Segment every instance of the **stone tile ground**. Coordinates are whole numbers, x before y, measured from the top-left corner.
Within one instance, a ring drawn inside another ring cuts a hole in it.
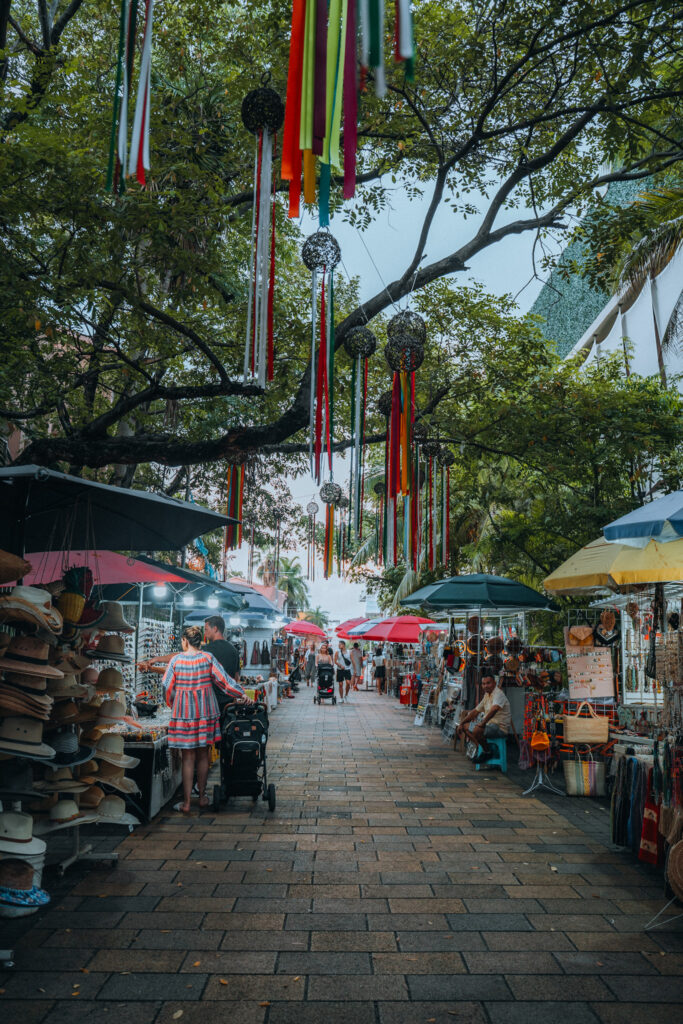
[[[648,1024],[678,1017],[683,988],[683,930],[679,925],[645,935],[643,925],[663,903],[661,876],[609,845],[607,814],[598,803],[552,797],[524,798],[516,781],[493,771],[478,772],[435,733],[412,727],[412,714],[388,698],[360,692],[349,705],[315,707],[306,690],[274,715],[269,746],[271,778],[278,788],[278,807],[272,817],[261,802],[234,800],[225,811],[188,818],[168,813],[122,840],[116,869],[74,873],[56,887],[53,903],[30,923],[4,929],[8,943],[16,939],[16,967],[0,976],[2,1020],[11,1024],[72,1024],[99,1016],[109,1024],[205,1024],[224,1020],[233,1024],[415,1024],[419,1022],[477,1024],[533,1024],[561,1018],[563,1024]]]

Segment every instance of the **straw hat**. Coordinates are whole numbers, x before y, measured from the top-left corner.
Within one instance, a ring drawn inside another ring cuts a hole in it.
[[[49,649],[48,644],[33,636],[13,636],[6,651],[0,659],[0,668],[12,670],[27,675],[39,676],[43,678],[61,678],[64,673],[48,664],[48,657]]]
[[[44,779],[36,783],[36,788],[45,793],[79,793],[84,792],[88,789],[88,784],[74,778],[70,767],[61,767],[48,770]]]
[[[666,874],[668,883],[674,895],[679,901],[683,901],[683,840],[680,840],[670,847],[666,864]]]
[[[132,625],[125,619],[122,605],[118,602],[105,602],[101,604],[104,611],[104,617],[97,622],[97,629],[107,632],[131,634],[135,632],[136,626]]]
[[[55,791],[46,796],[45,795],[40,799],[33,800],[29,805],[29,808],[32,813],[41,814],[45,814],[58,802],[59,796],[58,792]]]
[[[115,699],[110,699],[103,702],[98,709],[99,716],[95,724],[95,728],[109,727],[113,723],[121,721],[126,713],[126,706],[123,701]]]
[[[94,752],[94,747],[87,743],[80,742],[74,726],[56,731],[51,737],[51,741],[56,751],[54,759],[55,764],[73,766],[84,763],[91,759]]]
[[[82,671],[80,681],[83,686],[96,686],[100,674],[97,669],[90,664],[90,659],[88,659],[88,666]]]
[[[22,812],[10,811],[2,811],[0,815],[0,852],[9,853],[15,856],[41,854],[45,852],[46,846],[42,840],[33,837],[33,819],[31,815]]]
[[[50,809],[47,819],[36,823],[36,833],[45,834],[63,828],[92,823],[97,820],[95,815],[81,813],[77,803],[72,799],[67,797],[58,801]]]
[[[13,758],[0,763],[0,799],[6,798],[8,802],[18,799],[29,799],[39,795],[37,790],[33,783],[33,773],[31,764],[23,759]]]
[[[100,638],[97,647],[86,652],[88,656],[94,659],[109,661],[112,660],[124,663],[128,663],[133,659],[125,653],[125,642],[123,637],[115,634],[106,634]]]
[[[104,792],[98,785],[90,785],[83,794],[80,799],[80,806],[85,809],[92,810],[97,809],[105,796]]]
[[[109,794],[97,805],[97,817],[101,822],[122,824],[123,825],[140,825],[139,819],[126,812],[126,807],[124,799],[113,794]]]
[[[98,764],[95,760],[91,759],[79,766],[78,776],[79,780],[89,783],[87,784],[91,786],[94,781],[94,777],[98,770]]]
[[[0,861],[0,903],[5,905],[25,907],[36,907],[45,905],[50,902],[50,896],[46,891],[33,885],[34,873],[33,865],[24,860],[16,858],[7,858]]]
[[[55,749],[42,741],[43,727],[40,721],[27,717],[9,717],[0,720],[0,753],[20,754],[24,757],[42,760],[51,759],[55,753]]]
[[[126,768],[133,768],[140,764],[140,759],[124,754],[124,739],[122,735],[118,733],[106,733],[100,739],[97,745],[95,755],[99,760],[108,762],[114,765]]]
[[[4,550],[0,550],[0,585],[12,582],[22,578],[30,573],[32,569],[32,565],[23,558]]]
[[[124,682],[122,674],[118,669],[112,668],[108,668],[100,672],[97,682],[97,692],[113,693],[124,689]]]
[[[63,679],[50,680],[47,686],[48,693],[55,699],[81,699],[87,695],[87,688],[81,685],[77,680],[75,674],[66,674]]]
[[[27,716],[45,721],[49,720],[52,704],[52,698],[46,696],[42,697],[40,695],[32,697],[0,682],[0,715],[11,716]]]
[[[79,675],[91,665],[90,659],[70,649],[56,651],[52,656],[51,663],[66,675]]]
[[[96,781],[104,783],[122,792],[131,794],[139,792],[137,784],[131,779],[125,777],[123,768],[104,761],[99,766],[97,771],[93,776]]]
[[[37,625],[56,635],[62,631],[63,625],[63,619],[58,610],[52,606],[52,596],[47,590],[24,586],[17,586],[7,595],[0,597],[0,622],[25,622]]]
[[[10,683],[13,688],[33,697],[43,697],[47,695],[47,679],[43,676],[38,676],[21,672],[12,672],[8,670],[4,674],[4,681],[6,685]]]

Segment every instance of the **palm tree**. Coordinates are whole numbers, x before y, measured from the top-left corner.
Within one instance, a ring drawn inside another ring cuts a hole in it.
[[[316,608],[305,610],[300,616],[300,618],[313,623],[323,629],[327,627],[329,623],[329,616],[327,612],[319,606],[314,607]]]
[[[287,610],[291,614],[307,609],[309,605],[309,593],[307,583],[304,577],[302,568],[298,560],[281,555],[279,559],[279,565],[276,573],[275,556],[273,552],[268,552],[263,557],[256,574],[267,586],[275,586],[277,580],[277,587],[287,595]]]
[[[621,285],[630,284],[639,289],[648,277],[657,275],[671,259],[683,241],[683,185],[663,187],[644,193],[633,204],[648,217],[649,227],[640,240],[630,247],[619,268]]]

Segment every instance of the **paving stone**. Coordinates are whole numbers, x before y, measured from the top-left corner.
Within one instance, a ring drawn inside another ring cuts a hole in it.
[[[556,914],[531,914],[527,916],[531,927],[539,931],[560,931],[571,932],[578,931],[583,927],[595,932],[602,931],[612,931],[613,927],[607,919],[598,915],[592,915],[588,919],[582,915]]]
[[[555,957],[566,974],[618,975],[622,974],[635,975],[657,974],[656,965],[648,961],[645,956],[635,952],[622,952],[596,951],[564,952],[555,952]]]
[[[102,987],[98,995],[98,1000],[129,1000],[135,1002],[166,999],[177,1001],[191,1001],[200,999],[208,978],[206,974],[193,975],[190,979],[186,974],[164,974],[130,973],[130,974],[112,974]]]
[[[15,1000],[3,997],[1,1005],[4,1019],[9,1022],[20,1021],[24,1024],[39,1024],[51,1011],[52,1003],[44,1000],[32,1001],[28,999]],[[59,1006],[64,1004],[55,1004]]]
[[[627,977],[620,977],[612,981],[608,976],[604,979],[609,988],[620,1001],[639,1003],[650,1003],[654,997],[660,1002],[680,1003],[682,995],[682,988],[680,980],[675,977],[658,977],[654,983],[651,976],[632,975]]]
[[[312,951],[392,951],[397,949],[397,943],[395,933],[391,932],[377,932],[355,931],[340,932],[332,931],[312,931],[310,941],[310,947]],[[301,935],[305,933],[286,933],[292,936]]]
[[[324,978],[315,975],[309,978],[307,998],[311,1001],[326,1001],[359,1000],[363,1001],[384,1000],[405,1000],[409,998],[407,985],[403,977],[391,976],[363,976],[345,975]]]
[[[459,976],[433,975],[408,975],[406,979],[408,984],[411,999],[416,1000],[489,1000],[506,1000],[514,998],[505,980],[501,975]]]
[[[70,947],[86,949],[93,951],[102,948],[127,948],[137,933],[136,929],[127,928],[103,929],[61,929],[50,932],[48,936],[43,939],[42,945],[50,948],[59,947]]]
[[[299,1001],[304,1000],[305,990],[305,978],[288,975],[269,976],[265,975],[229,975],[225,977],[218,975],[209,976],[202,999],[236,1002],[253,1001],[257,1002],[278,1000]],[[189,975],[182,975],[183,979]]]
[[[234,1024],[260,1024],[264,1021],[267,1009],[259,1006],[257,1002],[252,1001],[240,1004],[231,1004],[227,1014],[225,1002],[211,1002],[203,1000],[197,1003],[177,1002],[167,1002],[163,1003],[155,1020],[155,1024],[177,1024],[178,1019],[182,1019],[182,1024],[217,1024],[224,1021]],[[182,1018],[178,1017],[178,1012],[182,1010]],[[107,1016],[105,1024],[110,1024]]]
[[[524,951],[497,950],[488,952],[467,952],[463,954],[467,969],[472,974],[526,974],[533,972],[540,975],[555,974],[562,974],[562,968],[550,952],[544,952],[528,950]]]
[[[362,914],[340,914],[310,913],[308,914],[287,914],[284,926],[286,930],[322,931],[361,931],[365,929],[366,923],[366,916]]]
[[[484,914],[522,914],[543,912],[544,908],[536,899],[518,899],[514,900],[507,897],[500,899],[476,898],[472,899],[465,897],[464,904],[468,913],[479,915]]]
[[[277,974],[306,975],[347,975],[351,974],[368,975],[372,973],[370,955],[366,952],[283,952],[278,956]]]
[[[399,947],[402,952],[421,952],[425,951],[446,952],[457,952],[465,950],[484,950],[485,946],[481,935],[475,931],[456,933],[451,931],[445,932],[406,932],[402,931],[397,934]]]
[[[214,950],[218,948],[224,933],[218,930],[184,929],[167,929],[163,930],[149,929],[142,929],[130,943],[130,948],[137,950],[180,950],[185,951],[189,948],[201,950]]]
[[[659,948],[654,938],[641,932],[637,934],[617,933],[613,931],[597,932],[588,931],[584,932],[569,931],[566,936],[578,950],[595,951],[621,951],[625,952],[655,950]]]
[[[51,948],[49,952],[45,951],[42,955],[36,955],[37,946],[25,944],[15,949],[13,974],[19,971],[34,971],[41,972],[45,970],[46,962],[52,971],[75,971],[88,966],[92,961],[94,952],[93,948],[81,947]]]
[[[306,1002],[299,1004],[273,1002],[268,1009],[268,1024],[350,1024],[375,1024],[376,1019],[373,1002],[345,1002]],[[229,1024],[233,1024],[232,1016]]]
[[[593,1009],[602,1024],[660,1024],[671,1019],[672,1013],[671,1003],[653,1002],[648,1003],[638,1002],[621,1002],[619,1003],[600,1003],[594,1004]]]
[[[466,974],[466,968],[461,955],[457,952],[402,952],[400,953],[376,953],[372,954],[373,974],[399,974],[403,975],[432,974]]]
[[[460,1024],[488,1024],[488,1019],[482,1003],[470,1003],[459,1001],[456,1005],[452,1002],[443,1003],[437,1002],[420,1002],[412,1001],[408,1003],[402,1003],[382,1002],[378,1003],[380,1024],[413,1024],[424,1021],[432,1021],[436,1024],[452,1024],[456,1021]]]
[[[42,972],[25,972],[9,975],[3,983],[3,987],[8,1000],[21,999],[33,1000],[72,999],[72,993],[78,989],[79,998],[94,999],[107,979],[107,974],[87,974],[71,971],[44,971]]]
[[[564,1024],[599,1024],[599,1019],[593,1009],[586,1002],[528,1002],[519,1001],[511,1003],[486,1002],[485,1007],[491,1024],[547,1024],[554,1021],[560,1021]]]
[[[253,930],[269,930],[280,929],[284,926],[285,914],[241,914],[237,915],[228,913],[221,914],[215,913],[207,913],[204,917],[203,927],[207,929],[217,929],[246,931]]]
[[[125,950],[107,949],[99,950],[89,965],[89,970],[110,973],[118,972],[151,973],[173,973],[178,971],[183,958],[182,952],[169,950],[144,950],[137,941],[132,949]]]
[[[566,999],[570,1001],[591,1000],[608,1000],[612,998],[610,991],[600,978],[567,976],[563,977],[548,976],[538,977],[534,975],[509,975],[506,980],[516,999],[528,1001],[532,1000],[547,1001]],[[650,980],[650,991],[653,984]],[[621,978],[617,984],[621,985]]]
[[[138,1004],[129,1002],[117,1003],[108,1003],[106,1007],[106,1017],[102,1018],[103,1006],[101,1002],[73,998],[56,1003],[44,1020],[44,1024],[78,1024],[82,1021],[91,1024],[92,1020],[103,1019],[109,1024],[146,1024],[153,1019],[161,1004],[147,1002]],[[22,1024],[28,1024],[22,1013],[21,1020]]]
[[[277,957],[277,952],[256,952],[252,950],[234,951],[204,951],[196,948],[190,952],[183,958],[178,970],[191,974],[205,972],[227,974],[274,974]]]

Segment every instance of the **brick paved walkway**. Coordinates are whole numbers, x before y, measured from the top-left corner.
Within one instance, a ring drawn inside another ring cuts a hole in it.
[[[17,946],[17,969],[1,976],[3,1021],[54,1024],[99,1019],[111,1023],[339,1024],[416,1024],[434,1022],[509,1024],[663,1022],[675,1019],[683,990],[683,930],[643,935],[642,924],[663,905],[660,876],[578,827],[542,801],[522,797],[519,786],[495,772],[477,772],[434,733],[413,728],[411,714],[389,699],[361,692],[351,705],[316,708],[306,690],[274,715],[269,751],[279,801],[275,816],[247,801],[234,801],[224,813],[186,819],[172,813],[137,831],[121,843],[118,869],[92,872],[42,914]]]

